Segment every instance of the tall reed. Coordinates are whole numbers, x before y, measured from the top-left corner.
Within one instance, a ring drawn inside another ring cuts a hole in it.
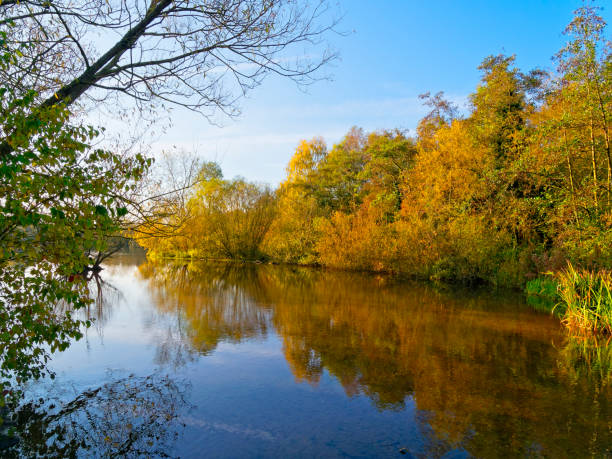
[[[558,283],[558,293],[561,300],[560,306],[564,306],[565,310],[562,320],[570,329],[575,329],[587,332],[612,334],[612,272],[606,270],[592,271],[584,269],[576,269],[569,262],[567,268],[555,274],[555,278]]]

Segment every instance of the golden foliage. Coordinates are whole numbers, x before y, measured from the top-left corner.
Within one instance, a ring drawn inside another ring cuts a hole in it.
[[[432,111],[419,123],[416,138],[396,129],[369,133],[353,127],[340,142],[329,150],[322,138],[300,141],[286,169],[287,175],[277,191],[274,217],[250,246],[246,220],[261,212],[268,214],[268,191],[240,182],[208,181],[188,213],[194,217],[171,242],[160,243],[158,251],[204,254],[215,248],[234,258],[263,258],[281,262],[325,265],[330,267],[392,272],[421,277],[520,285],[529,277],[564,264],[568,260],[591,268],[612,267],[612,170],[609,131],[612,108],[612,75],[610,71],[610,48],[603,45],[603,22],[592,8],[582,8],[567,32],[571,41],[559,57],[561,75],[555,79],[539,70],[523,73],[515,67],[515,56],[489,56],[481,63],[482,80],[470,98],[470,112],[460,117],[455,106],[440,94],[421,96]],[[246,197],[252,192],[261,197],[254,200]],[[246,199],[238,205],[236,195]],[[222,228],[232,228],[232,237]]]

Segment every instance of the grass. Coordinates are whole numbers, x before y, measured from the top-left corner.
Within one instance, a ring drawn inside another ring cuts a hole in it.
[[[558,292],[558,284],[552,277],[538,277],[527,282],[525,289],[525,293],[527,294],[527,303],[535,309],[539,311],[551,313],[552,312],[562,316],[563,312],[559,305],[560,300]]]
[[[553,279],[558,283],[558,293],[560,300],[559,306],[565,308],[561,320],[571,329],[585,332],[611,335],[612,331],[612,272],[606,270],[592,271],[584,269],[576,269],[569,263],[565,270],[553,274]]]

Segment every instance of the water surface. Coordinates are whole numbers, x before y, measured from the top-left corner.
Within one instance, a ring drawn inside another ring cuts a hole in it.
[[[517,294],[446,288],[396,281],[388,277],[288,267],[215,263],[153,264],[134,256],[118,256],[109,262],[102,273],[101,294],[88,313],[97,320],[84,339],[52,359],[57,378],[29,385],[28,401],[19,414],[20,454],[24,456],[137,457],[602,457],[612,454],[611,380],[605,346],[586,354],[581,343],[567,338],[557,319],[530,309]]]

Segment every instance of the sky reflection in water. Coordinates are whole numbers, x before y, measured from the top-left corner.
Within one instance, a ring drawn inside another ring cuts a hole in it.
[[[28,387],[30,403],[21,410],[18,424],[23,433],[22,454],[136,457],[288,457],[337,456],[460,457],[536,456],[560,457],[607,456],[612,444],[610,349],[602,345],[595,352],[566,337],[557,320],[529,309],[518,296],[455,289],[441,290],[425,285],[393,281],[386,277],[286,267],[225,264],[153,264],[132,256],[120,256],[111,261],[103,273],[102,295],[88,313],[97,319],[85,338],[52,360],[57,377]]]

